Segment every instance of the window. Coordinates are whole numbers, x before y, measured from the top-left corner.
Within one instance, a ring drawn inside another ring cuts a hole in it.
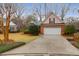
[[[51,19],[50,17],[49,19],[49,23],[55,23],[55,18]]]

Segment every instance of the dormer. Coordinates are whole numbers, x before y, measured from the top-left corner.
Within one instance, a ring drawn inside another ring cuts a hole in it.
[[[49,24],[55,24],[55,18],[49,18]]]
[[[48,15],[48,17],[44,20],[43,24],[51,24],[62,23],[62,20],[60,19],[61,18],[53,14],[52,14]]]

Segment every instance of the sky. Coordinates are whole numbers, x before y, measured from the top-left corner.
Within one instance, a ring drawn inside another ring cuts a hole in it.
[[[19,6],[24,8],[24,15],[23,13],[24,16],[31,15],[32,14],[34,9],[37,8],[40,10],[39,7],[40,9],[40,4],[41,6],[41,13],[44,14],[45,14],[45,6],[44,8],[45,4],[44,3],[20,3],[18,4]],[[77,3],[67,3],[64,5],[69,6],[69,10],[66,14],[65,17],[78,17],[79,15],[77,11],[78,8],[79,10],[79,4]],[[52,11],[56,10],[57,11],[59,16],[60,16],[61,5],[63,4],[59,3],[51,3],[53,4],[50,3],[48,4],[45,5],[47,5],[46,10],[48,11]],[[74,12],[73,13],[73,11],[74,11]]]

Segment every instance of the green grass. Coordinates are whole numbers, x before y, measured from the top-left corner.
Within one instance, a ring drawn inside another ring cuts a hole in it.
[[[0,53],[2,53],[12,49],[16,48],[25,44],[24,42],[14,42],[16,43],[6,44],[0,44]]]

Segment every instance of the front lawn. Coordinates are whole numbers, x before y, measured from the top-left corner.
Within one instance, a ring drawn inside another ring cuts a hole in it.
[[[17,42],[26,42],[26,43],[36,39],[40,36],[33,36],[28,34],[20,33],[11,33],[9,34],[10,36],[9,35],[10,39],[12,39]],[[0,39],[3,39],[3,35],[1,33],[0,35]]]
[[[5,52],[9,50],[13,49],[25,44],[24,42],[14,42],[16,43],[4,44],[0,44],[0,53]]]
[[[33,36],[28,34],[20,33],[9,33],[9,38],[15,41],[15,43],[5,44],[0,44],[0,53],[5,52],[9,50],[13,49],[25,44],[26,43],[28,43],[38,38],[40,36]],[[2,33],[1,35],[0,33],[0,39],[3,39],[4,38]],[[24,42],[25,42],[25,43],[24,44]]]

